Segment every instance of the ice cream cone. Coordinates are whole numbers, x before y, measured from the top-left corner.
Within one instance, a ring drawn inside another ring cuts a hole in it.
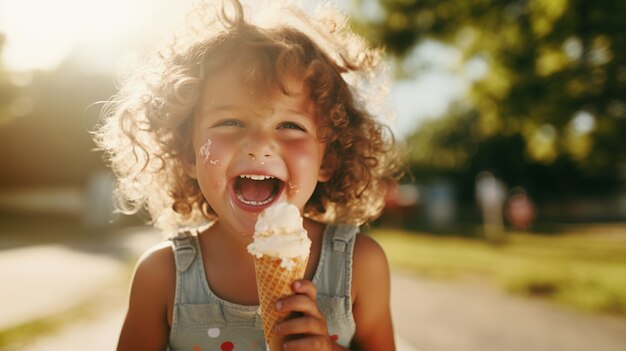
[[[294,260],[295,265],[289,269],[281,267],[281,259],[265,256],[259,258],[255,258],[255,267],[258,292],[265,337],[271,351],[282,350],[282,339],[273,332],[273,328],[278,322],[288,318],[288,314],[276,311],[275,305],[278,299],[293,294],[291,286],[295,280],[302,279],[307,264],[308,258]]]
[[[276,323],[289,317],[288,313],[279,313],[275,308],[276,301],[293,293],[292,286],[294,281],[303,278],[310,251],[311,242],[303,225],[303,220],[297,207],[287,203],[280,203],[263,211],[258,217],[252,242],[247,248],[249,253],[255,256],[255,268],[261,313],[265,337],[271,351],[282,350],[283,338],[279,337],[272,331]]]

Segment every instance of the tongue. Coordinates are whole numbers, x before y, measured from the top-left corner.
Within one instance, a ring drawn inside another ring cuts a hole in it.
[[[246,178],[241,178],[238,182],[238,187],[239,191],[243,197],[247,200],[252,201],[262,201],[266,200],[272,196],[275,190],[277,180],[273,179],[267,180],[254,180]]]

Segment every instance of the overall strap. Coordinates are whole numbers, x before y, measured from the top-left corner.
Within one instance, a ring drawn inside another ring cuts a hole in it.
[[[334,252],[342,253],[346,253],[348,251],[352,252],[352,246],[350,245],[354,243],[355,236],[358,231],[358,227],[349,225],[336,225],[332,238],[332,248]]]
[[[171,242],[173,243],[173,247],[177,271],[181,272],[185,272],[191,265],[197,253],[197,250],[195,238],[191,232],[180,232],[174,237],[170,238]]]
[[[174,237],[170,238],[174,255],[176,268],[176,285],[175,304],[188,304],[207,303],[210,299],[206,291],[206,283],[198,238],[193,232],[180,232]]]
[[[348,225],[331,225],[328,229],[324,239],[325,244],[322,249],[327,251],[322,256],[324,260],[323,265],[323,271],[320,278],[320,289],[326,295],[340,297],[349,297],[351,291],[352,269],[352,257],[356,235],[359,230],[359,227]]]

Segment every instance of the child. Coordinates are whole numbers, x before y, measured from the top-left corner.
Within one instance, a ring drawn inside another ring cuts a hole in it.
[[[149,250],[138,262],[132,284],[128,311],[120,336],[118,350],[265,350],[265,343],[258,306],[253,257],[247,251],[259,212],[281,201],[295,204],[305,216],[304,225],[313,244],[305,278],[293,283],[293,294],[277,302],[276,308],[298,316],[278,324],[274,332],[287,337],[284,350],[395,350],[389,304],[389,269],[383,250],[370,237],[358,234],[358,225],[374,218],[381,210],[386,186],[400,175],[393,135],[365,109],[366,97],[362,90],[380,67],[380,53],[367,48],[362,40],[347,29],[346,20],[331,9],[315,19],[287,3],[277,7],[271,4],[250,12],[235,0],[216,9],[204,4],[194,12],[201,20],[187,22],[192,29],[179,35],[143,67],[135,71],[109,105],[95,139],[107,154],[119,180],[117,192],[124,212],[133,213],[145,206],[159,228],[179,228],[177,236]]]

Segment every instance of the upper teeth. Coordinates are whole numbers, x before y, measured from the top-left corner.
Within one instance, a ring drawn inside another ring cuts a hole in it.
[[[248,178],[254,180],[261,180],[272,179],[275,177],[263,175],[252,175],[244,174],[239,176],[242,178]]]

